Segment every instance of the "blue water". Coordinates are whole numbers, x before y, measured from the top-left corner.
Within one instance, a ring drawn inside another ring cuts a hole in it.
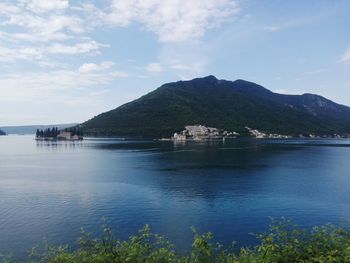
[[[245,139],[222,142],[174,144],[170,142],[140,141],[127,141],[112,139],[89,139],[79,142],[36,143],[32,136],[0,136],[0,252],[23,257],[33,245],[40,244],[45,240],[51,244],[69,243],[73,245],[79,236],[81,227],[98,234],[104,217],[118,237],[125,238],[135,233],[147,222],[155,232],[166,235],[181,250],[186,250],[191,243],[192,235],[190,227],[195,226],[199,232],[212,231],[217,240],[225,244],[235,240],[241,245],[253,245],[256,239],[250,234],[265,231],[270,221],[269,217],[289,217],[304,228],[329,222],[348,225],[350,217],[350,140],[261,140]]]

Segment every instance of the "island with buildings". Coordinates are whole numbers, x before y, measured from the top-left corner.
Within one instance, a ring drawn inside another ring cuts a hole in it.
[[[174,133],[173,137],[171,139],[174,141],[196,141],[217,140],[223,140],[227,138],[235,138],[239,136],[240,136],[240,134],[236,132],[230,132],[225,130],[221,130],[217,128],[209,127],[202,125],[187,125],[184,130],[178,133]]]
[[[83,133],[81,129],[75,127],[71,128],[67,128],[62,130],[60,130],[56,127],[52,127],[54,128],[48,128],[43,130],[37,129],[35,139],[39,141],[48,141],[61,140],[76,141],[83,140]]]

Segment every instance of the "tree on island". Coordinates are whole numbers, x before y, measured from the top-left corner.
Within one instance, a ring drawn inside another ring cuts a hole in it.
[[[48,128],[43,130],[37,129],[36,134],[36,138],[57,138],[60,132],[57,127],[52,127],[54,128]],[[77,136],[81,137],[83,136],[83,132],[81,128],[77,127],[73,127],[71,128],[67,128],[63,130],[66,132],[70,132],[72,136],[78,135]]]
[[[36,137],[39,138],[48,138],[46,137],[53,138],[57,138],[57,137],[59,133],[59,131],[57,127],[53,127],[52,129],[48,128],[43,130],[37,129],[36,133]]]

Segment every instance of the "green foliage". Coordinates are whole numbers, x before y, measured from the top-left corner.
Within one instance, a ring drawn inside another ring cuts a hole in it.
[[[36,138],[56,138],[59,136],[60,132],[61,131],[57,128],[59,127],[51,127],[53,128],[48,128],[41,130],[42,129],[37,129],[36,132]],[[74,126],[76,127],[65,128],[64,131],[66,132],[70,132],[72,136],[76,135],[79,136],[83,136],[83,134],[82,129],[78,126]]]
[[[228,251],[223,245],[212,242],[213,235],[211,233],[199,234],[193,228],[194,239],[190,251],[185,254],[178,253],[173,245],[165,238],[151,232],[148,225],[141,229],[137,235],[132,236],[128,239],[123,241],[114,237],[109,227],[103,225],[103,234],[101,238],[94,238],[84,231],[79,241],[79,248],[74,250],[67,246],[52,247],[46,246],[43,254],[38,253],[36,248],[32,250],[30,262],[35,263],[45,262],[50,263],[118,263],[126,262],[137,263],[230,263],[270,263],[311,262],[315,263],[350,262],[350,230],[329,225],[313,228],[309,231],[301,229],[288,220],[283,219],[279,221],[274,221],[267,232],[257,235],[260,244],[252,248],[242,248],[238,252],[233,245]]]
[[[300,96],[276,94],[254,83],[241,80],[233,81],[218,80],[212,76],[208,77],[166,84],[152,92],[138,99],[105,113],[101,114],[82,124],[85,134],[96,136],[105,136],[116,135],[120,136],[169,137],[175,132],[182,130],[187,125],[201,124],[226,130],[238,132],[244,135],[246,126],[268,133],[276,133],[290,135],[308,134],[329,135],[340,134],[344,135],[350,132],[350,108],[335,103],[316,95],[306,94]]]
[[[326,225],[319,227],[315,227],[310,231],[300,229],[284,218],[283,220],[276,222],[270,226],[269,232],[259,235],[260,245],[252,249],[242,249],[237,262],[279,262],[283,263],[296,262],[316,262],[320,263],[341,262],[350,262],[350,234],[349,230],[331,225]]]
[[[36,138],[56,138],[58,136],[59,132],[58,128],[56,127],[51,128],[53,129],[49,128],[43,129],[44,130],[37,129],[36,134]]]

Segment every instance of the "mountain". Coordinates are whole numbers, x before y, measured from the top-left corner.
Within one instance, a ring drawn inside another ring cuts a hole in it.
[[[8,134],[35,134],[37,129],[44,130],[48,128],[56,127],[59,129],[63,129],[78,125],[76,124],[78,123],[71,123],[67,124],[62,124],[42,125],[36,125],[16,126],[8,126],[0,127],[0,129],[7,133]]]
[[[0,136],[5,135],[6,135],[6,133],[0,129]]]
[[[243,80],[230,81],[224,80],[219,80],[213,76],[203,77],[187,81],[180,81],[166,84],[134,101],[125,104],[113,110],[101,114],[82,124],[85,134],[99,136],[118,136],[169,137],[176,131],[182,130],[185,125],[194,124],[201,124],[218,128],[242,133],[246,132],[246,126],[268,133],[276,133],[288,135],[311,134],[330,136],[337,134],[345,135],[350,133],[350,108],[333,102],[321,96],[312,94],[294,95],[286,95],[275,93],[257,84]]]

